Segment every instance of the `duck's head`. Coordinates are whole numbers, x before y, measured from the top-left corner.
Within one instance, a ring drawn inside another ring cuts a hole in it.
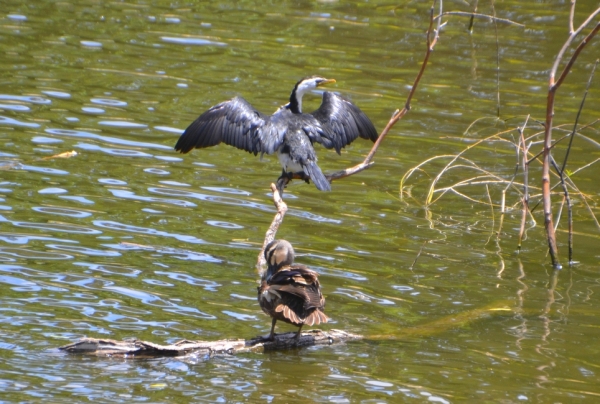
[[[294,250],[292,246],[288,241],[284,240],[272,240],[266,247],[264,253],[265,258],[268,264],[269,270],[275,269],[276,270],[284,266],[293,264],[294,259]]]

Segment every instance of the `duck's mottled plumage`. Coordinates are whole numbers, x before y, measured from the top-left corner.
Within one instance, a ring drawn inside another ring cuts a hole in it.
[[[324,313],[325,300],[322,295],[317,273],[303,265],[294,263],[294,250],[290,243],[284,240],[274,240],[265,247],[265,257],[267,261],[268,267],[261,279],[261,284],[258,289],[258,300],[263,311],[272,317],[272,323],[271,332],[268,338],[273,340],[275,324],[277,319],[299,327],[297,337],[298,339],[303,325],[316,325],[327,322],[328,318]]]

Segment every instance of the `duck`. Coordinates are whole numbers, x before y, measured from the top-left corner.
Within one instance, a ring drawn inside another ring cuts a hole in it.
[[[359,137],[375,142],[378,137],[377,131],[368,116],[354,104],[336,93],[327,91],[323,92],[321,106],[311,113],[304,113],[302,109],[303,95],[310,91],[337,81],[319,76],[308,76],[297,82],[290,95],[289,102],[278,109],[271,116],[261,113],[242,97],[236,97],[211,107],[188,126],[176,143],[175,150],[185,154],[195,148],[204,148],[224,143],[254,154],[276,154],[282,167],[282,173],[278,181],[285,177],[290,180],[297,177],[307,181],[312,180],[318,190],[331,191],[331,185],[317,163],[317,157],[313,144],[318,143],[328,149],[335,149],[339,155],[341,150]]]
[[[282,321],[299,327],[295,337],[296,342],[300,339],[302,327],[306,325],[311,326],[328,322],[329,318],[324,312],[325,303],[318,277],[318,273],[301,264],[294,263],[295,255],[293,247],[287,240],[274,240],[267,244],[264,253],[268,268],[263,272],[258,290],[258,301],[262,310],[273,319],[269,336],[264,339],[272,342],[275,336],[275,327],[277,320]]]

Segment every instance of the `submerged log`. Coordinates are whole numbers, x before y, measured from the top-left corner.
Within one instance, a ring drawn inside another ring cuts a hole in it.
[[[58,348],[68,353],[115,357],[134,358],[199,355],[208,357],[220,354],[226,354],[230,355],[249,352],[261,352],[319,345],[328,345],[342,343],[349,341],[362,339],[364,337],[339,330],[333,329],[328,331],[312,330],[302,333],[299,340],[295,341],[296,332],[276,334],[273,341],[265,341],[262,336],[247,340],[241,339],[210,341],[195,341],[183,340],[171,345],[161,345],[145,341],[135,340],[120,341],[107,339],[84,338],[76,342]]]

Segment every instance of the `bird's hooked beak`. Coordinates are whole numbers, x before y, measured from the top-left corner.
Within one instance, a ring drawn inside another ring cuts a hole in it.
[[[319,87],[329,84],[337,83],[335,79],[324,79],[324,80],[317,82],[317,87]]]

